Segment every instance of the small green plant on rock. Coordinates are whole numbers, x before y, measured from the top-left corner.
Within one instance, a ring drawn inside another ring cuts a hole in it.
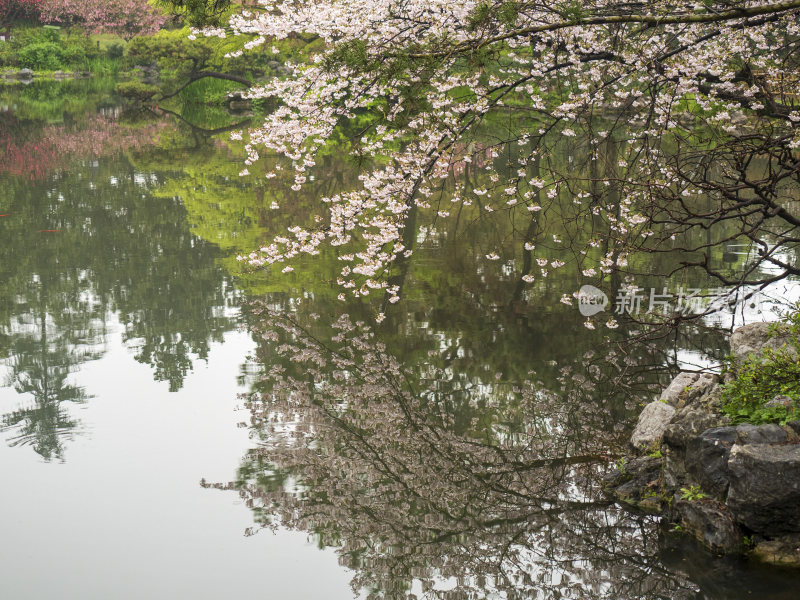
[[[681,498],[690,502],[700,500],[707,497],[707,495],[701,489],[699,485],[692,485],[692,486],[681,488]]]
[[[780,333],[789,333],[787,347],[775,350],[770,348],[762,350],[761,355],[750,355],[742,365],[736,366],[732,358],[727,359],[726,370],[734,374],[736,378],[722,387],[722,412],[732,419],[733,424],[748,423],[756,424],[773,423],[783,424],[800,417],[797,410],[800,399],[800,310],[790,315],[786,324],[782,326]],[[777,396],[786,396],[795,404],[788,406],[765,406]],[[773,326],[771,333],[774,337],[778,332],[778,326]]]

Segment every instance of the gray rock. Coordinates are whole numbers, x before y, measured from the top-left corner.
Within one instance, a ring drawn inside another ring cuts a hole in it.
[[[231,100],[229,103],[229,108],[233,111],[241,111],[248,110],[252,108],[252,102],[249,100]]]
[[[788,396],[782,395],[776,395],[773,399],[765,403],[764,406],[768,408],[776,407],[780,407],[788,409],[794,408],[795,404],[794,400]]]
[[[712,402],[721,392],[719,385],[719,376],[708,373],[704,373],[699,375],[695,381],[687,387],[678,400],[677,408],[682,408],[697,403],[709,402],[709,397],[713,396]]]
[[[698,373],[681,372],[676,376],[660,396],[660,400],[676,407],[681,399],[686,389],[697,381],[699,377]]]
[[[737,433],[737,443],[741,445],[754,444],[780,444],[788,441],[788,433],[780,426],[773,424],[769,424],[757,426],[750,424],[743,424],[736,427]]]
[[[746,445],[735,444],[731,450],[728,465],[730,481],[727,503],[737,521],[751,530],[767,537],[776,537],[787,534],[800,533],[800,444],[786,444],[782,445],[751,443]]]
[[[727,495],[729,482],[728,463],[729,454],[738,437],[738,431],[736,427],[729,426],[710,429],[688,440],[685,456],[685,467],[687,475],[699,484],[703,491],[723,501]]]
[[[662,438],[661,450],[664,457],[664,480],[667,490],[674,491],[683,485],[687,475],[685,463],[687,446],[692,438],[709,429],[728,425],[731,421],[726,417],[699,407],[689,406],[680,410],[674,415],[670,424],[665,428]]]
[[[65,79],[69,77],[69,74],[63,71],[59,70],[58,70],[53,73],[53,77],[56,79]]]
[[[680,517],[683,528],[706,547],[715,552],[724,553],[736,553],[741,551],[742,545],[742,539],[741,534],[730,511],[723,504],[707,499],[695,501],[689,501],[678,499],[675,503],[675,508]]]
[[[20,70],[16,73],[16,77],[21,80],[26,80],[34,78],[34,72],[30,69],[25,68]]]
[[[658,490],[662,461],[658,458],[645,456],[631,460],[627,460],[605,477],[603,484],[606,489],[616,500],[630,505],[641,506],[642,501],[647,500],[648,491],[655,495]],[[643,508],[650,510],[647,506]]]
[[[741,364],[750,354],[760,354],[763,349],[767,348],[774,349],[784,348],[796,355],[794,349],[786,345],[789,341],[789,334],[785,331],[770,332],[771,327],[770,323],[752,323],[736,329],[731,336],[730,343],[732,353],[736,361]]]
[[[660,441],[663,433],[676,411],[674,407],[661,401],[654,401],[647,405],[643,410],[640,415],[630,441],[631,445],[636,449],[654,448]]]

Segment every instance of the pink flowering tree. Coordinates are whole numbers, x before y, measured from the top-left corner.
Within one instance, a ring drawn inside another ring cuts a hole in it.
[[[619,4],[602,0],[559,1],[327,0],[311,3],[288,0],[261,0],[257,10],[242,9],[225,27],[207,28],[204,36],[249,35],[245,50],[279,52],[272,42],[299,35],[320,37],[327,45],[311,62],[293,66],[292,75],[250,88],[251,97],[279,99],[279,107],[247,133],[248,166],[266,152],[281,155],[291,162],[296,190],[313,180],[315,156],[348,131],[348,149],[365,166],[360,185],[325,198],[326,211],[313,216],[315,227],[296,226],[243,259],[255,267],[317,254],[323,246],[335,246],[343,259],[338,279],[344,295],[362,296],[376,290],[397,299],[389,278],[397,259],[414,251],[403,239],[406,226],[455,218],[464,206],[479,206],[477,218],[502,215],[539,236],[521,238],[515,255],[502,248],[485,253],[486,262],[505,265],[527,285],[570,263],[591,284],[629,267],[636,252],[682,252],[682,269],[700,269],[723,285],[762,284],[799,273],[800,217],[792,207],[800,185],[800,115],[797,92],[800,47],[800,0],[685,1]],[[735,272],[721,268],[716,254],[731,245],[745,248],[750,258]],[[480,160],[484,164],[467,184],[453,176]],[[554,223],[562,224],[563,235],[550,235]],[[549,260],[561,250],[564,260]],[[519,265],[536,265],[524,273]]]
[[[19,19],[33,16],[37,14],[44,0],[0,0],[0,29],[4,29],[9,25]]]
[[[45,22],[68,25],[80,25],[92,33],[116,33],[128,39],[137,35],[146,35],[156,32],[165,21],[165,17],[160,10],[147,0],[43,0],[41,8],[41,18]]]

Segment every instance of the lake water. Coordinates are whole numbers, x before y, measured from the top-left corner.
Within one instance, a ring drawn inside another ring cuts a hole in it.
[[[518,274],[536,270],[523,255],[487,266],[482,257],[499,248],[509,257],[531,232],[525,222],[465,211],[455,223],[419,222],[414,254],[392,274],[402,299],[394,305],[381,296],[338,301],[337,256],[328,253],[296,265],[294,272],[248,271],[236,260],[302,219],[331,190],[351,186],[359,173],[334,152],[318,161],[312,188],[295,194],[283,178],[241,177],[243,149],[227,135],[204,132],[245,117],[184,113],[194,127],[165,113],[123,111],[99,81],[0,88],[0,468],[0,596],[6,598],[213,598],[243,595],[274,598],[428,597],[433,598],[795,598],[798,576],[710,555],[645,515],[632,514],[604,499],[597,480],[621,455],[639,408],[682,362],[712,364],[724,355],[724,331],[695,324],[668,342],[632,343],[640,327],[588,330],[577,308],[558,301],[580,283],[577,270],[566,267],[523,286]],[[642,288],[711,289],[705,280],[673,282],[643,275],[636,281]],[[736,318],[766,318],[766,306],[743,307]],[[795,283],[771,292],[785,299],[798,295]],[[282,163],[267,156],[264,171]],[[738,258],[720,257],[732,269]]]

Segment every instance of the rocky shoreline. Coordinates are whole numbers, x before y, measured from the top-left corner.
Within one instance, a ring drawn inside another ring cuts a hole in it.
[[[604,487],[619,502],[645,512],[660,515],[714,552],[724,554],[745,554],[767,563],[800,567],[800,419],[781,425],[731,424],[731,419],[722,412],[722,385],[735,377],[729,373],[721,380],[718,375],[683,372],[676,376],[660,397],[643,409],[631,438],[632,454],[619,462],[616,469],[607,476]],[[730,338],[734,364],[742,364],[748,357],[759,356],[765,348],[797,354],[787,333],[771,331],[767,323],[754,323],[737,329]],[[779,396],[771,402],[795,406],[790,398]]]

